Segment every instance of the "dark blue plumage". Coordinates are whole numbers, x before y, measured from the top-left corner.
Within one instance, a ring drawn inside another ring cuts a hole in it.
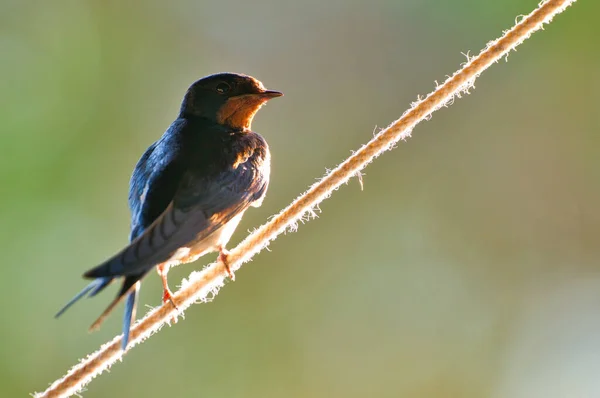
[[[130,182],[129,205],[131,212],[131,227],[130,244],[105,262],[86,272],[83,276],[94,279],[57,314],[58,317],[75,302],[86,295],[95,296],[116,278],[123,277],[123,284],[116,298],[92,326],[97,327],[122,298],[126,297],[122,347],[126,349],[131,324],[135,316],[136,303],[141,279],[156,265],[163,280],[164,290],[163,301],[172,299],[167,283],[166,275],[170,266],[191,261],[210,251],[219,251],[222,259],[227,266],[225,246],[246,208],[260,205],[268,187],[270,168],[270,156],[266,140],[250,130],[252,117],[266,101],[282,93],[265,90],[260,82],[249,76],[226,73],[208,76],[196,82],[188,89],[178,117],[159,140],[150,146],[137,163]]]

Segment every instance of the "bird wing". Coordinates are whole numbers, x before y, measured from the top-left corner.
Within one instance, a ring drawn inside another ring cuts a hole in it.
[[[131,231],[130,240],[134,240],[138,236],[156,220],[166,209],[173,199],[182,178],[186,171],[185,163],[182,159],[181,145],[178,141],[179,135],[175,133],[185,128],[184,122],[176,120],[161,139],[150,146],[142,156],[138,162],[131,177],[129,195],[129,206],[131,210]]]
[[[85,273],[85,277],[92,278],[138,274],[166,261],[180,248],[193,241],[199,241],[207,237],[263,196],[268,184],[267,178],[257,168],[242,164],[235,168],[231,167],[212,175],[200,174],[189,171],[185,173],[172,200],[161,215],[123,250],[102,264]]]
[[[131,223],[131,231],[130,240],[132,240],[140,234],[147,225],[143,225],[141,216],[144,205],[148,205],[152,201],[146,201],[150,185],[151,178],[154,171],[154,163],[151,158],[154,151],[159,142],[155,142],[146,150],[139,160],[135,167],[131,177],[128,201],[132,216]],[[164,205],[163,210],[168,205],[169,201]]]

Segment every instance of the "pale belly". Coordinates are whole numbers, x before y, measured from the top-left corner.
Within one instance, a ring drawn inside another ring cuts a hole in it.
[[[167,267],[174,266],[180,264],[189,263],[195,261],[200,257],[208,253],[221,250],[219,248],[224,248],[232,236],[244,213],[243,211],[242,211],[223,226],[201,241],[194,242],[188,247],[182,247],[177,250],[170,259],[163,264]]]

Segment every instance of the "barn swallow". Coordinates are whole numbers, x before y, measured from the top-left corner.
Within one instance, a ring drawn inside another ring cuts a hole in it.
[[[250,206],[257,207],[261,205],[268,187],[270,172],[270,151],[264,138],[251,130],[251,123],[258,110],[269,100],[284,95],[277,91],[266,90],[261,82],[250,76],[231,73],[221,73],[202,78],[191,85],[185,95],[177,118],[158,141],[152,144],[138,161],[130,181],[129,202],[131,213],[130,244],[108,260],[85,273],[84,278],[94,279],[58,312],[57,317],[84,296],[95,296],[117,278],[123,277],[123,282],[117,296],[89,329],[96,329],[120,301],[125,298],[122,349],[127,347],[132,322],[135,318],[136,304],[142,278],[155,266],[163,282],[163,302],[169,301],[174,305],[166,276],[170,266],[194,261],[206,253],[217,251],[229,275],[233,280],[233,274],[228,266],[226,245],[245,212]]]

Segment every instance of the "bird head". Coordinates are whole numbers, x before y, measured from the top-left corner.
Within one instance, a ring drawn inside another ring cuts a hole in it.
[[[219,73],[202,78],[191,85],[184,98],[181,108],[180,117],[186,117],[193,116],[205,118],[225,126],[238,129],[250,129],[254,114],[270,99],[284,95],[280,92],[267,90],[260,81],[248,75],[229,73]]]

